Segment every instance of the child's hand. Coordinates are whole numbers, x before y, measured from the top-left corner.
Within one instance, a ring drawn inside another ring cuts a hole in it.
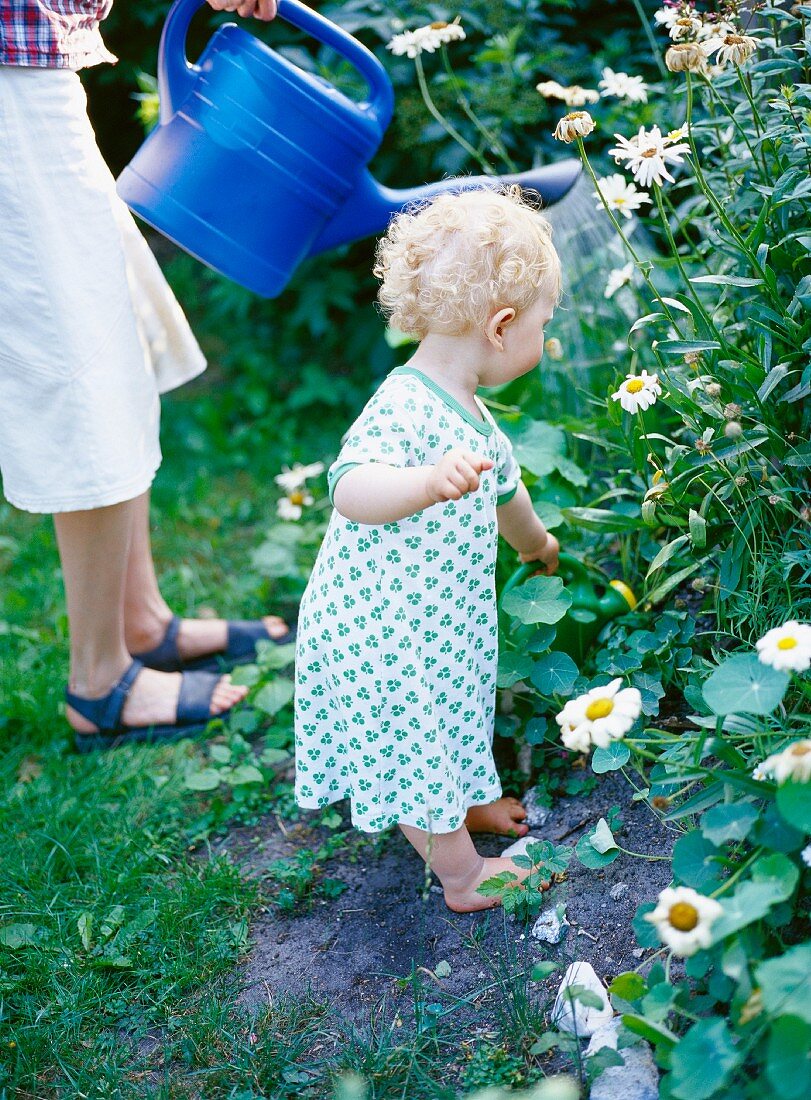
[[[547,533],[543,542],[539,543],[537,547],[519,554],[520,561],[524,563],[538,561],[545,565],[547,574],[552,574],[557,571],[559,563],[559,542],[553,535]]]
[[[448,451],[437,464],[429,469],[426,481],[426,490],[431,500],[436,503],[452,500],[458,500],[467,493],[478,490],[480,483],[479,474],[492,468],[494,463],[490,460],[476,455],[469,451],[455,448]]]

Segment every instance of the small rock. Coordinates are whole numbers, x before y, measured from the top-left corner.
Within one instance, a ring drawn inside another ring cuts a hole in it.
[[[536,921],[531,931],[533,938],[546,943],[555,944],[559,943],[565,934],[565,928],[570,927],[565,915],[565,908],[561,906],[554,906],[542,911]]]
[[[501,857],[511,857],[517,855],[525,855],[528,844],[539,842],[539,838],[531,835],[527,835],[520,838],[506,848],[500,853]]]
[[[628,884],[624,883],[617,883],[610,889],[610,897],[615,901],[620,899],[628,890]]]
[[[624,1047],[618,1052],[625,1062],[622,1066],[612,1066],[605,1069],[593,1083],[590,1093],[590,1100],[659,1100],[659,1075],[647,1042],[630,1047]]]
[[[644,953],[644,948],[639,947],[632,950],[632,955],[636,958],[641,958]]]
[[[612,1019],[614,1014],[606,992],[592,966],[583,960],[571,964],[565,973],[552,1010],[552,1022],[561,1030],[576,1034],[581,1037],[589,1037],[602,1028]],[[573,986],[580,986],[597,996],[601,1002],[601,1008],[587,1006],[576,1000],[571,999],[566,990]]]
[[[592,1036],[584,1055],[588,1057],[605,1047],[609,1047],[614,1050],[617,1050],[618,1033],[621,1023],[620,1017],[615,1017],[604,1026],[595,1031]]]
[[[530,829],[542,828],[550,816],[550,810],[540,804],[538,794],[535,788],[530,788],[521,799],[521,801],[526,811],[527,815],[525,820]]]

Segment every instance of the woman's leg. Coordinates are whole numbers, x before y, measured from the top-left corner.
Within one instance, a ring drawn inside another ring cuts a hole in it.
[[[503,871],[512,871],[521,881],[529,875],[530,869],[519,868],[511,859],[500,857],[490,858],[481,856],[476,850],[467,828],[463,826],[451,833],[433,834],[401,823],[400,828],[408,840],[434,872],[442,885],[446,903],[450,909],[459,912],[471,912],[493,907],[499,904],[499,899],[476,894],[476,889],[487,879]]]
[[[132,501],[134,508],[133,528],[126,570],[124,597],[124,620],[125,642],[130,653],[146,652],[159,644],[164,637],[172,612],[160,593],[152,556],[149,519],[149,492]],[[223,651],[227,643],[227,622],[221,619],[183,619],[178,634],[178,646],[181,658],[189,660]],[[279,637],[286,633],[289,627],[277,616],[266,616],[263,621],[271,637]]]
[[[124,628],[124,608],[126,581],[136,524],[143,508],[143,497],[103,508],[56,514],[54,520],[63,573],[70,630],[70,690],[85,698],[100,698],[107,694],[131,663]],[[123,710],[122,721],[133,726],[175,722],[180,674],[165,674],[144,668],[135,682]],[[247,689],[233,686],[225,676],[217,686],[212,701],[212,713],[220,713],[244,697]],[[93,726],[69,707],[68,720],[79,732],[92,732]]]

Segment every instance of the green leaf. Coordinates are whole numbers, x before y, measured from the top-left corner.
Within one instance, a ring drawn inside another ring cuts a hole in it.
[[[767,1049],[765,1075],[780,1100],[800,1100],[811,1095],[811,1063],[808,1053],[811,1048],[811,1025],[799,1017],[787,1015],[776,1020],[772,1027]]]
[[[477,887],[476,892],[486,897],[500,897],[503,893],[505,889],[511,885],[520,882],[518,877],[514,872],[504,871],[488,878]]]
[[[672,1031],[662,1024],[657,1024],[641,1016],[634,1014],[622,1014],[622,1024],[630,1031],[657,1045],[661,1045],[666,1049],[670,1049],[677,1041],[677,1037]]]
[[[291,753],[283,749],[272,747],[266,747],[261,754],[260,759],[263,764],[270,765],[278,764],[291,758]]]
[[[208,791],[217,789],[220,785],[221,779],[220,773],[216,770],[212,768],[206,768],[199,771],[187,774],[184,778],[184,785],[186,789],[197,791]]]
[[[225,764],[229,763],[231,758],[231,749],[226,744],[212,744],[209,748],[209,753],[211,757],[215,762]]]
[[[39,927],[30,923],[12,923],[0,927],[0,945],[13,949],[29,947],[35,943]]]
[[[614,849],[618,848],[611,830],[607,822],[604,818],[600,818],[594,829],[589,835],[590,842],[596,851],[602,854]]]
[[[637,1000],[647,992],[647,985],[643,977],[635,972],[626,972],[617,976],[608,987],[610,994],[621,998],[625,1001],[630,1002]]]
[[[572,523],[587,530],[608,533],[636,530],[639,528],[639,515],[625,515],[611,510],[585,507],[570,507],[564,509],[564,513]]]
[[[530,974],[530,980],[534,982],[539,982],[544,980],[560,968],[560,964],[552,961],[541,961],[534,965]]]
[[[556,651],[552,651],[535,661],[530,679],[533,685],[544,695],[554,695],[569,696],[580,673],[574,661],[568,654]]]
[[[259,691],[254,700],[254,705],[268,715],[273,716],[292,700],[294,693],[294,685],[290,680],[278,678],[266,683]]]
[[[726,275],[715,275],[694,276],[689,279],[690,283],[721,285],[730,285],[740,287],[750,287],[763,285],[763,280],[758,278],[743,277]]]
[[[505,612],[525,624],[546,623],[556,623],[565,615],[572,602],[572,596],[564,587],[561,577],[533,576],[523,584],[507,593],[503,598],[502,605]]]
[[[788,899],[794,891],[799,875],[797,867],[783,853],[774,853],[756,861],[752,871],[752,880],[740,883],[732,895],[722,896],[719,900],[723,908],[723,913],[712,926],[713,942],[717,942],[762,918],[775,906]]]
[[[740,714],[766,715],[773,712],[781,702],[790,681],[789,675],[761,662],[755,653],[737,654],[729,658],[712,673],[703,686],[703,697],[715,715]]]
[[[757,859],[752,868],[752,881],[771,885],[775,892],[776,902],[786,901],[792,896],[799,880],[799,869],[794,862],[782,853],[777,852]]]
[[[696,829],[688,833],[677,841],[674,847],[672,860],[673,872],[682,883],[704,893],[707,888],[715,888],[719,883],[719,866],[714,859],[718,854],[717,848]]]
[[[513,651],[507,651],[499,654],[498,665],[497,686],[503,688],[510,688],[516,683],[528,679],[533,670],[534,663],[531,657],[526,654]]]
[[[789,780],[778,787],[776,795],[776,803],[781,816],[791,825],[811,835],[811,784],[804,784]]]
[[[724,1086],[732,1073],[743,1062],[743,1055],[736,1047],[724,1019],[700,1019],[684,1036],[671,1053],[670,1094],[677,1100],[708,1100]]]
[[[84,950],[89,950],[92,940],[93,915],[89,912],[85,911],[77,918],[77,927]]]
[[[651,902],[641,904],[637,909],[632,922],[632,926],[639,947],[648,948],[657,948],[661,946],[659,936],[654,925],[649,921],[645,919],[646,915],[652,912],[656,907],[656,903]]]
[[[264,778],[261,771],[255,766],[250,764],[242,764],[233,768],[227,779],[228,784],[233,787],[257,783],[264,783]]]
[[[577,843],[575,847],[575,852],[581,864],[590,869],[602,869],[614,861],[620,854],[617,848],[612,849],[603,854],[598,851],[592,843],[590,834],[584,834]]]
[[[657,350],[669,354],[683,354],[693,351],[705,351],[720,350],[721,346],[718,342],[712,341],[691,341],[669,340],[658,341]]]
[[[759,815],[759,810],[751,803],[740,802],[722,805],[718,805],[707,811],[702,820],[701,826],[703,835],[714,845],[719,846],[728,841],[740,841],[746,837]]]
[[[688,522],[690,540],[694,549],[702,549],[706,546],[707,538],[707,528],[706,519],[693,509],[689,509]]]
[[[805,942],[790,949],[783,956],[771,959],[761,964],[756,970],[756,979],[764,1007],[771,1017],[797,1016],[807,1024],[811,1024],[811,943]]]
[[[618,769],[625,765],[630,758],[630,748],[622,741],[612,741],[607,748],[596,748],[593,754],[591,762],[592,770],[597,774],[601,774]]]

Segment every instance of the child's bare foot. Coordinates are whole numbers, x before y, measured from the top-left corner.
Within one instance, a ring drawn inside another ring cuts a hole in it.
[[[489,804],[471,806],[466,813],[465,825],[470,833],[488,833],[518,838],[525,836],[529,831],[529,826],[525,824],[526,811],[518,799],[511,797],[503,797]]]
[[[520,868],[509,858],[499,857],[483,858],[479,870],[467,881],[444,889],[444,895],[447,906],[454,912],[465,913],[488,909],[500,905],[500,899],[483,895],[476,892],[478,886],[488,879],[504,871],[510,871],[516,874],[521,882],[531,874],[531,868]],[[542,889],[548,890],[550,883],[542,884]]]

